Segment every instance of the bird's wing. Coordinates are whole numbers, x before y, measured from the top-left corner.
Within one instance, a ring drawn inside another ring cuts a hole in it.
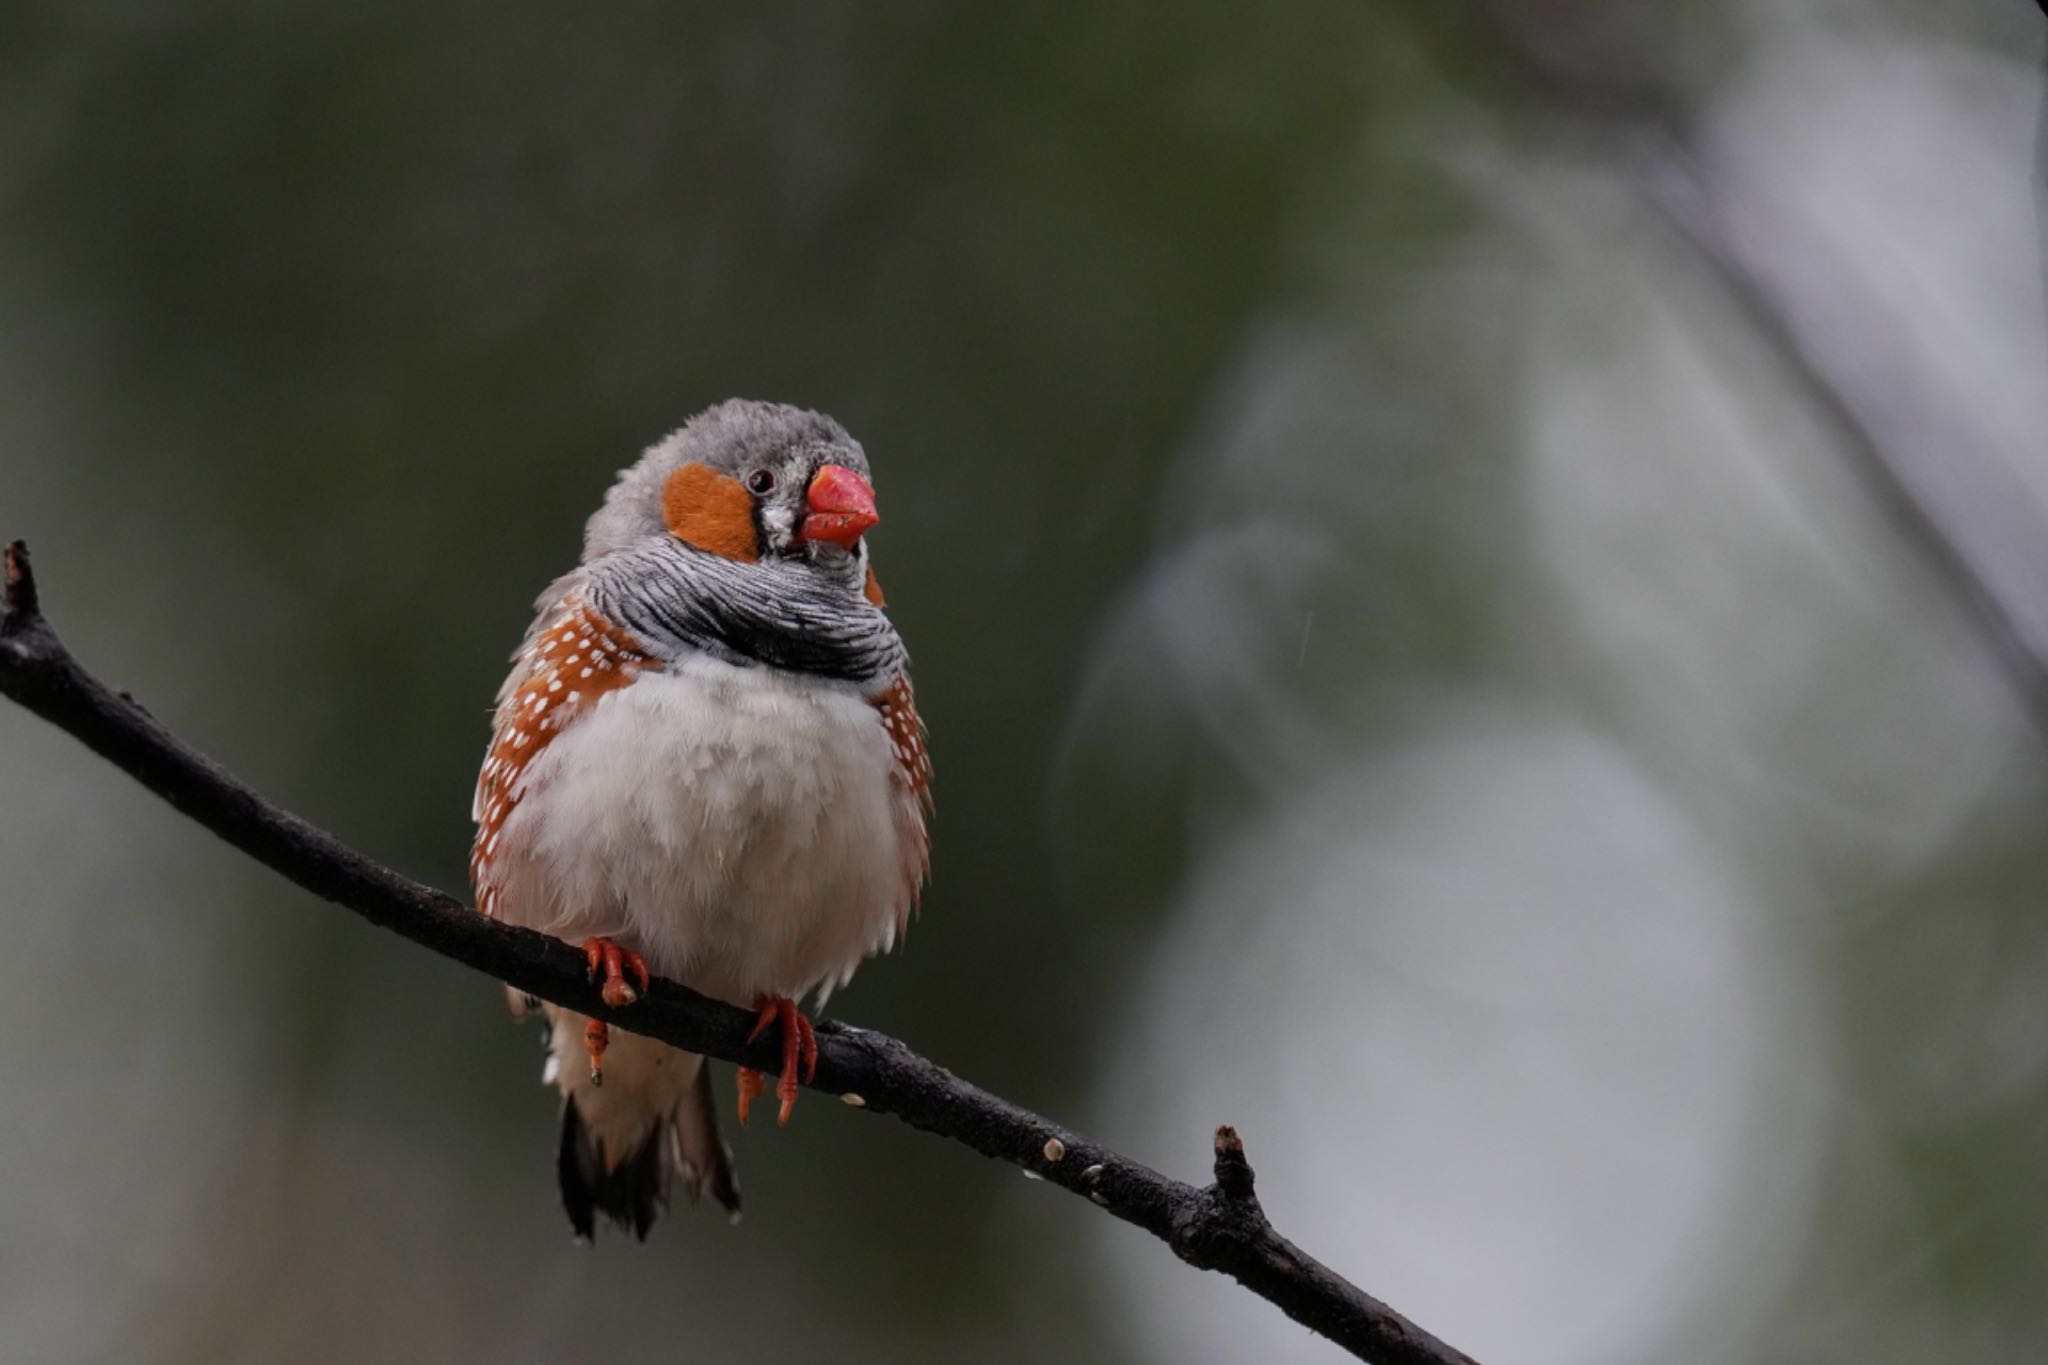
[[[659,668],[659,661],[629,632],[604,618],[579,597],[569,594],[543,613],[529,634],[499,695],[492,739],[473,799],[473,818],[478,826],[470,868],[480,911],[495,917],[499,890],[492,876],[499,832],[524,794],[524,775],[531,761],[599,697],[630,684],[644,669]]]
[[[916,707],[913,689],[907,674],[898,674],[881,690],[870,696],[888,735],[895,766],[894,778],[908,798],[899,804],[906,890],[898,923],[898,934],[906,929],[929,871],[929,817],[933,809],[931,786],[933,771],[927,744],[926,728]]]

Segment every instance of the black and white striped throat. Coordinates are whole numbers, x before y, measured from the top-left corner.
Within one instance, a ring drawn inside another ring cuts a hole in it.
[[[669,537],[595,560],[590,566],[585,593],[599,613],[632,631],[663,657],[682,657],[692,649],[740,666],[762,666],[862,683],[879,683],[902,672],[906,651],[887,616],[864,597],[865,553],[829,567],[801,559],[736,560],[701,551]]]

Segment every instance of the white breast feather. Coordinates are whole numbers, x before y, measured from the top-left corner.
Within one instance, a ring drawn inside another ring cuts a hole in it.
[[[794,996],[844,980],[865,956],[890,944],[916,890],[904,873],[923,814],[898,774],[884,725],[873,705],[850,684],[698,657],[605,695],[550,743],[523,774],[522,797],[500,834],[500,917],[570,939],[604,933],[646,954],[654,971],[744,1006],[758,993]]]

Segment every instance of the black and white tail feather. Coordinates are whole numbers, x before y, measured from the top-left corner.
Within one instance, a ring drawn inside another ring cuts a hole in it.
[[[564,1208],[579,1241],[594,1241],[598,1213],[644,1242],[657,1217],[669,1207],[672,1188],[678,1181],[693,1203],[710,1194],[737,1222],[742,1206],[731,1151],[718,1134],[708,1068],[701,1067],[684,1103],[670,1118],[655,1123],[633,1151],[608,1168],[580,1113],[574,1096],[564,1097],[556,1169]]]

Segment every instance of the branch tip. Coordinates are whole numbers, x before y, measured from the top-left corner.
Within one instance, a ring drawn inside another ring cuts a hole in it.
[[[1255,1175],[1249,1163],[1244,1144],[1234,1126],[1225,1124],[1216,1129],[1214,1144],[1215,1155],[1214,1168],[1215,1188],[1225,1200],[1235,1203],[1255,1203]]]
[[[37,616],[39,609],[36,586],[32,570],[28,548],[24,540],[16,539],[6,547],[4,555],[4,611],[10,622],[17,618],[24,620]]]

